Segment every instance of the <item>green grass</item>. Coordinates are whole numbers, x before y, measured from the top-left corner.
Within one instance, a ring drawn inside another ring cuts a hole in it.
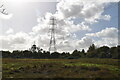
[[[7,59],[3,59],[3,74],[3,78],[120,78],[118,75],[120,75],[120,69],[119,65],[118,65],[120,61],[117,59],[99,59],[91,58],[85,59],[87,58],[79,59],[15,59],[5,58]]]

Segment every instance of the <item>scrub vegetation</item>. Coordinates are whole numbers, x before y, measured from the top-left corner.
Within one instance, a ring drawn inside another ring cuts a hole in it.
[[[19,59],[7,58],[3,58],[3,62],[2,60],[3,66],[3,78],[120,78],[118,75],[120,75],[120,69],[119,65],[120,61],[119,59],[106,59],[90,58],[72,59]]]

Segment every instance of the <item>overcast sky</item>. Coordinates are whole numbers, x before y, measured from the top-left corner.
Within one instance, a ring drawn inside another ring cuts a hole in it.
[[[101,0],[96,1],[94,0],[89,1],[85,0],[74,0],[74,2],[70,0],[60,0],[57,2],[54,1],[50,2],[39,0],[35,1],[29,0],[31,1],[17,0],[18,1],[12,0],[0,2],[1,6],[3,2],[4,4],[3,9],[4,7],[9,14],[10,15],[4,15],[0,13],[0,50],[18,50],[29,49],[35,40],[37,46],[46,50],[48,50],[49,46],[50,34],[50,30],[49,32],[50,27],[49,22],[50,24],[50,18],[54,16],[56,19],[56,24],[57,24],[55,28],[56,32],[56,46],[58,51],[74,51],[72,50],[76,49],[80,50],[83,49],[87,50],[87,49],[91,44],[95,44],[98,47],[105,45],[110,47],[118,45],[118,0],[112,0],[114,1],[108,0],[103,1],[105,2],[101,2]]]

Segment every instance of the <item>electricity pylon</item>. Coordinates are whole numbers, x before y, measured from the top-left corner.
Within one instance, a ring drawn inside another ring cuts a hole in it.
[[[56,46],[55,31],[55,27],[56,23],[55,24],[56,19],[53,17],[49,20],[51,21],[50,26],[51,26],[50,33],[50,41],[49,48],[49,52],[53,51],[56,52],[57,51]]]

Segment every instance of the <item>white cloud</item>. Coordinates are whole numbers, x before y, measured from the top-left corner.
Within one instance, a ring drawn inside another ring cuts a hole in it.
[[[105,20],[109,20],[110,19],[110,15],[102,15],[103,11],[104,13],[104,8],[108,3],[109,2],[105,2],[97,1],[98,2],[94,1],[88,1],[78,0],[70,1],[66,0],[62,0],[57,4],[56,8],[57,6],[57,11],[55,15],[55,16],[59,16],[60,19],[72,18],[76,18],[76,17],[84,20],[89,23],[93,23],[97,22],[101,19]]]
[[[118,44],[118,38],[104,38],[100,39],[96,41],[95,40],[95,45],[99,47],[102,46],[107,46],[111,47],[119,45]]]
[[[14,30],[11,28],[9,28],[6,32],[6,34],[10,34],[14,33]]]
[[[74,33],[74,32],[82,30],[89,31],[91,30],[88,25],[85,24],[85,22],[82,22],[76,25],[75,23],[74,25],[74,22],[67,19],[63,20],[61,20],[57,19],[58,18],[53,15],[55,14],[47,13],[45,16],[45,18],[41,17],[40,17],[37,19],[38,23],[38,25],[32,28],[32,32],[29,34],[36,35],[38,34],[43,36],[44,35],[49,35],[50,34],[50,30],[52,26],[51,24],[50,26],[51,20],[50,22],[50,18],[54,16],[56,18],[56,22],[55,20],[56,25],[55,30],[56,34],[56,38],[60,38],[59,39],[64,37],[65,38],[69,36],[70,35],[72,34],[70,33]]]
[[[65,52],[69,51],[72,51],[73,50],[75,45],[73,46],[71,42],[74,42],[71,40],[68,39],[64,40],[58,41],[57,45],[57,49],[60,51],[67,51]]]
[[[95,43],[97,46],[104,46],[104,45],[108,46],[112,47],[110,46],[114,46],[118,45],[118,29],[113,27],[109,28],[107,28],[100,31],[96,33],[92,33],[86,34],[86,36],[93,37],[98,37],[99,39],[100,40],[96,40]]]
[[[0,19],[4,19],[8,20],[8,19],[12,18],[13,14],[3,15],[5,14],[0,13]]]
[[[101,19],[108,20],[108,22],[111,18],[111,16],[109,15],[108,15],[101,16]]]
[[[109,28],[107,28],[100,31],[96,33],[90,33],[86,34],[87,36],[98,37],[103,37],[114,38],[118,37],[118,29],[113,27]]]
[[[30,46],[28,45],[32,45],[28,43],[30,43],[30,39],[31,39],[29,35],[23,32],[21,32],[14,34],[10,34],[6,36],[0,36],[0,45],[2,45],[0,49],[5,49],[6,51],[6,49],[10,50],[19,49],[17,50],[22,49],[26,49]],[[19,47],[19,48],[18,49],[18,47]],[[20,49],[20,47],[21,47],[21,48]]]
[[[80,39],[81,40],[77,39],[73,39],[69,38],[65,40],[62,40],[58,42],[57,47],[59,51],[70,51],[71,52],[76,49],[80,50],[84,49],[87,50],[90,45],[94,43],[94,40],[91,38],[86,36]]]
[[[86,36],[84,37],[80,40],[78,40],[77,44],[78,42],[78,47],[83,48],[87,48],[92,44],[95,42],[90,38]]]
[[[20,33],[16,33],[15,35],[11,35],[7,36],[11,39],[11,43],[14,44],[25,44],[23,43],[27,42],[28,38],[28,34],[27,34],[23,32],[18,32]]]

